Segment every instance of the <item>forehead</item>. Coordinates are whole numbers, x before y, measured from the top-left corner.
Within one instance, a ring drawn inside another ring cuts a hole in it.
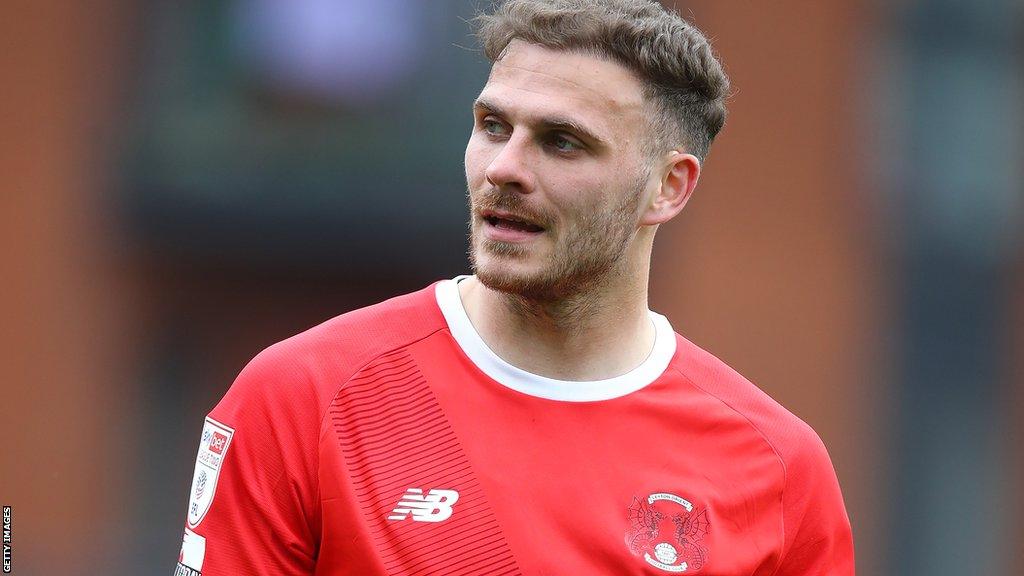
[[[504,107],[526,114],[545,115],[549,114],[570,115],[612,139],[620,139],[637,130],[644,103],[641,83],[631,71],[616,62],[582,53],[559,51],[513,39],[502,57],[493,65],[489,79],[481,94],[482,99],[497,101]]]

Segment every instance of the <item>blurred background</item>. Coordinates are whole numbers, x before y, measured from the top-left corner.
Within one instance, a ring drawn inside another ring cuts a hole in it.
[[[465,24],[483,0],[181,0],[54,2],[11,1],[0,16],[0,157],[2,224],[0,501],[13,507],[14,574],[170,574],[176,561],[202,419],[246,361],[262,348],[335,315],[466,271],[463,151],[471,125],[470,105],[489,71]],[[854,525],[860,575],[1024,575],[1024,457],[1024,44],[1024,6],[1016,0],[881,0],[737,2],[669,2],[709,34],[735,85],[728,123],[712,150],[695,197],[680,217],[660,232],[653,262],[651,306],[669,317],[677,331],[718,355],[816,428],[831,451]]]

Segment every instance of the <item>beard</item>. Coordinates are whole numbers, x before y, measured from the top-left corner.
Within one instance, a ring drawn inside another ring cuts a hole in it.
[[[469,194],[470,212],[469,253],[471,269],[481,283],[491,289],[537,302],[556,302],[566,300],[590,290],[616,275],[637,230],[638,210],[647,175],[641,174],[625,192],[616,195],[621,199],[608,209],[591,205],[588,210],[561,224],[550,257],[533,270],[522,272],[504,262],[524,259],[537,249],[533,246],[485,239],[475,224],[477,211],[486,208],[505,210],[522,216],[544,227],[542,234],[553,234],[550,226],[552,219],[531,209],[518,192],[492,189],[475,200]],[[493,256],[481,263],[481,252]]]

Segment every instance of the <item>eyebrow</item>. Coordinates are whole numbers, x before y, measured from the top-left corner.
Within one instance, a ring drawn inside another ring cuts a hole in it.
[[[599,136],[593,131],[572,118],[561,116],[541,117],[535,124],[550,130],[562,130],[579,134],[584,140],[590,140],[593,145],[599,148],[603,148],[609,145],[607,141]],[[473,109],[498,115],[504,117],[508,116],[504,109],[494,101],[482,97],[475,100]]]

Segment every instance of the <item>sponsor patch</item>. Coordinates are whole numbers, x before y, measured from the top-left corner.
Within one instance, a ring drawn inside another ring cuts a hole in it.
[[[187,519],[189,529],[199,525],[212,504],[221,467],[230,445],[234,430],[208,417],[205,420],[197,457],[190,495]],[[186,542],[190,531],[186,530]],[[201,555],[200,565],[194,568],[201,569]]]
[[[193,572],[182,572],[185,574],[200,574],[205,556],[206,539],[205,538],[186,528],[184,534],[181,550],[179,554],[178,563],[178,567],[190,570]]]

